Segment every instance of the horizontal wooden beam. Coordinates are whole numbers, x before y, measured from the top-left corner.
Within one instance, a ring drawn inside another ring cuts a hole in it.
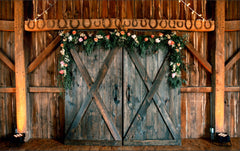
[[[225,72],[231,68],[240,58],[240,51],[239,51],[233,55],[230,59],[231,60],[226,61],[225,66]]]
[[[225,21],[225,31],[240,31],[240,20],[234,20],[232,21]]]
[[[0,89],[0,93],[15,93],[16,92],[16,88],[14,87],[6,87],[8,88],[3,87],[1,88]]]
[[[213,31],[215,27],[214,21],[191,20],[170,20],[148,19],[121,19],[113,18],[109,19],[107,18],[105,19],[62,19],[58,20],[54,19],[44,20],[39,20],[35,21],[33,20],[25,21],[25,30],[28,31],[46,31],[53,30],[74,29],[117,29],[119,28],[127,30],[128,29],[136,29],[147,30],[151,29],[156,30],[168,30],[189,31],[197,31],[206,32]]]
[[[29,90],[29,92],[34,93],[58,93],[65,92],[64,88],[52,87],[30,87]],[[181,89],[181,93],[208,93],[212,92],[212,87],[182,87]],[[7,87],[9,88],[0,88],[0,93],[14,93],[16,92],[16,88],[12,87]],[[225,92],[240,92],[240,87],[225,87]]]
[[[52,87],[30,87],[29,90],[29,92],[34,93],[58,93],[65,92],[64,88]]]
[[[2,20],[0,20],[0,31],[14,31],[14,21]]]
[[[181,89],[181,93],[208,93],[212,92],[212,87],[182,87]]]
[[[60,36],[58,36],[43,50],[37,57],[28,67],[28,73],[32,72],[46,57],[47,56],[51,53],[53,49],[57,46],[61,39]]]
[[[208,93],[212,92],[212,87],[182,87],[181,89],[181,93]],[[240,87],[225,87],[225,90],[223,91],[228,92],[240,92]]]
[[[1,49],[0,50],[0,60],[1,60],[13,71],[15,71],[15,66],[9,58],[3,53]]]
[[[225,92],[240,92],[240,87],[225,87]]]

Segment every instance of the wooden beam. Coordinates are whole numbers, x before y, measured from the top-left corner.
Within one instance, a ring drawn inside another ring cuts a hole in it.
[[[28,31],[46,31],[53,30],[74,29],[96,29],[94,30],[101,29],[118,29],[119,27],[126,30],[129,29],[136,29],[147,30],[151,29],[156,30],[168,30],[189,31],[196,31],[205,32],[214,31],[215,25],[214,21],[206,21],[204,22],[200,20],[162,20],[156,19],[158,20],[152,19],[127,19],[109,18],[111,19],[105,18],[107,19],[62,19],[58,20],[54,19],[33,21],[25,21],[25,30]]]
[[[225,92],[240,92],[240,87],[225,87]]]
[[[65,92],[64,88],[52,87],[30,87],[29,90],[29,92],[34,93],[58,93]]]
[[[29,92],[34,93],[58,93],[65,92],[64,88],[52,87],[30,87],[29,90]],[[212,87],[182,87],[181,89],[181,93],[208,93],[212,92]],[[0,93],[14,93],[16,92],[16,88],[12,87],[7,87],[9,88],[0,88]],[[225,92],[240,92],[240,87],[225,87]]]
[[[229,70],[240,58],[240,51],[239,51],[233,55],[230,59],[231,60],[226,61],[225,66],[225,71]]]
[[[15,93],[16,92],[16,88],[12,87],[8,87],[6,88],[0,88],[0,93]]]
[[[15,66],[9,58],[4,54],[3,53],[0,48],[0,60],[1,60],[13,71],[15,71]]]
[[[225,31],[240,31],[240,20],[235,20],[231,21],[226,21],[225,24]]]
[[[28,73],[32,72],[44,59],[48,56],[59,43],[61,39],[60,36],[58,36],[43,50],[37,57],[28,67]]]
[[[212,87],[182,87],[181,89],[181,93],[208,93],[212,92]]]
[[[192,44],[188,42],[186,42],[186,46],[188,49],[199,62],[208,72],[212,73],[212,67],[206,59],[202,57],[200,53],[196,50]]]
[[[215,14],[216,18],[215,19],[216,28],[215,31],[216,43],[214,59],[213,86],[213,90],[215,105],[215,132],[225,132],[224,125],[224,94],[225,86],[224,88],[225,82],[225,13],[222,12],[225,12],[225,0],[220,0],[222,1],[216,1]]]
[[[201,56],[201,55],[194,47],[190,42],[186,42],[185,45],[188,49],[196,58],[199,62],[208,72],[212,73],[212,65],[210,64],[209,63],[206,59]],[[178,32],[176,32],[178,36],[183,36],[183,34],[177,31]]]
[[[14,21],[0,20],[0,31],[14,31]]]
[[[25,65],[24,46],[24,9],[23,0],[17,0],[15,1],[14,2],[14,25],[15,45],[15,71],[16,91],[16,111],[17,129],[19,133],[25,133],[26,135],[25,139],[28,140],[30,136],[30,134],[28,130],[28,122],[29,118],[27,111],[27,94],[26,75],[27,77]]]

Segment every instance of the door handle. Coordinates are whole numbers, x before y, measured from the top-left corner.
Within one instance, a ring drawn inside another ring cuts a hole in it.
[[[120,101],[118,99],[118,86],[119,85],[115,84],[114,93],[114,101],[116,105],[119,104]]]
[[[128,84],[127,89],[126,95],[127,97],[128,102],[132,101],[131,100],[131,85]]]

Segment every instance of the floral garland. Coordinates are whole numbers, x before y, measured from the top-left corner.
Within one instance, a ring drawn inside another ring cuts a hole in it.
[[[64,79],[62,83],[63,87],[67,89],[71,88],[72,80],[71,65],[74,61],[71,55],[70,50],[80,46],[85,50],[88,55],[94,51],[95,47],[100,46],[106,50],[110,50],[116,47],[123,47],[132,51],[137,51],[142,56],[157,53],[157,51],[164,48],[168,49],[170,54],[169,61],[170,62],[169,66],[170,68],[168,77],[168,81],[169,85],[173,88],[180,87],[183,81],[181,78],[181,69],[185,68],[184,64],[182,60],[182,53],[181,51],[185,46],[184,38],[177,36],[175,32],[167,31],[158,33],[158,35],[142,35],[138,36],[130,32],[113,30],[113,32],[107,32],[101,31],[96,34],[73,30],[73,31],[65,33],[64,31],[60,32],[59,36],[60,35],[62,39],[61,45],[59,65],[59,69],[60,77]]]

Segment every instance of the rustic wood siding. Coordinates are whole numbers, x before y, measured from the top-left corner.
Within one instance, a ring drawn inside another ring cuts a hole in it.
[[[225,128],[228,133],[233,137],[240,137],[240,92],[225,92]],[[225,32],[225,59],[226,61],[230,59],[233,55],[240,51],[240,31],[235,31],[231,32]],[[225,71],[225,85],[230,87],[235,86],[240,86],[240,60],[238,60],[230,69]],[[234,1],[228,0],[226,3],[226,20],[230,21],[233,20],[240,20],[240,12],[238,8],[240,7],[240,2],[238,1]]]
[[[15,120],[16,115],[15,108],[15,94],[13,93],[0,93],[0,138],[6,136],[10,134],[15,131],[16,125],[16,118]],[[0,31],[0,51],[5,55],[12,61],[14,62],[14,32],[12,32]],[[9,68],[0,60],[0,87],[15,87],[15,73]],[[12,21],[13,19],[13,1],[0,1],[0,20],[7,20]]]
[[[140,1],[136,0],[135,3],[129,0],[123,1],[101,0],[71,0],[65,1],[49,0],[50,3],[57,2],[55,6],[48,11],[48,14],[41,17],[43,19],[82,18],[106,18],[110,17],[117,18],[148,18],[153,17],[159,19],[195,19],[186,7],[178,4],[178,0],[155,0],[153,4],[151,0]],[[32,136],[35,138],[53,138],[62,137],[64,130],[64,101],[58,93],[30,93],[31,110]],[[209,135],[210,119],[210,93],[181,93],[181,138],[195,138]],[[32,73],[28,74],[29,86],[44,86],[57,87],[57,57],[59,48],[55,49]],[[240,92],[225,92],[225,128],[230,135],[236,137],[240,137],[240,125],[239,121],[240,113]],[[187,65],[187,71],[182,74],[188,81],[182,86],[211,86],[211,74],[205,70],[201,64],[188,51],[184,50],[185,58],[184,60]],[[15,93],[0,93],[0,137],[6,136],[16,128],[15,111]],[[27,66],[31,63],[58,34],[55,30],[50,32],[36,32],[26,33],[25,43],[27,54]],[[186,32],[190,41],[198,52],[211,63],[211,53],[208,47],[212,41],[208,39],[209,33],[201,32]],[[225,32],[225,60],[227,60],[240,49],[240,31]],[[10,60],[14,62],[14,32],[0,31],[0,49]],[[15,74],[0,59],[0,87],[15,87]],[[240,64],[239,59],[226,73],[225,82],[227,86],[240,86]],[[211,1],[203,0],[202,1],[186,0],[186,2],[190,2],[192,7],[204,16],[213,17],[210,14],[214,15]],[[33,7],[30,9],[25,8],[25,19],[30,18],[32,19],[48,7],[46,0],[36,1],[31,2],[26,5]],[[226,3],[226,20],[240,20],[240,13],[238,8],[240,7],[240,1],[234,0],[228,0]],[[13,20],[13,1],[0,0],[0,20]],[[132,8],[135,7],[135,13]]]
[[[30,109],[31,115],[31,129],[33,138],[59,138],[63,137],[64,133],[64,102],[63,97],[58,93],[30,93],[31,111]],[[36,87],[57,87],[58,67],[58,63],[59,47],[56,47],[36,68],[34,71],[28,74],[29,86]],[[58,33],[56,32],[33,32],[28,35],[30,40],[29,50],[28,56],[29,62],[27,63],[28,65],[54,40]],[[36,16],[48,7],[47,1],[34,1],[33,2],[33,14],[34,18]],[[56,7],[52,8],[54,9],[49,10],[48,15],[43,15],[43,18],[46,19],[56,16]],[[52,0],[48,2],[53,2]]]

